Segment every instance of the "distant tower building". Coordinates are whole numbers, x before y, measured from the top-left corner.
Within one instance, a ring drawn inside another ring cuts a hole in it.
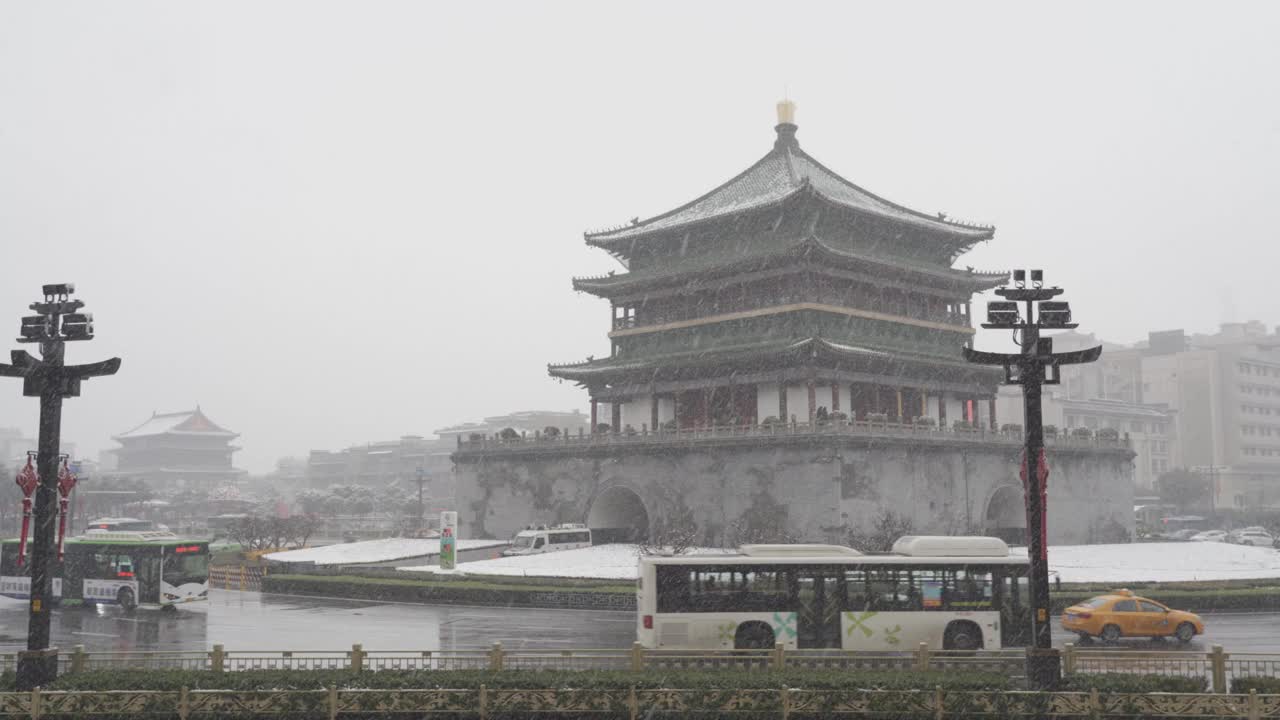
[[[1009,275],[952,268],[955,258],[993,236],[993,228],[963,224],[896,205],[845,180],[805,153],[797,143],[793,104],[781,102],[773,149],[742,173],[697,200],[646,221],[586,236],[586,244],[606,250],[622,262],[629,272],[573,281],[575,289],[608,299],[612,303],[611,356],[576,364],[550,366],[550,375],[581,383],[589,392],[595,419],[614,431],[671,425],[681,429],[757,425],[767,419],[813,424],[821,409],[860,420],[879,414],[896,423],[928,418],[943,425],[959,420],[994,428],[993,403],[1001,373],[963,362],[959,349],[974,337],[969,314],[971,295],[1004,284]],[[609,416],[599,417],[600,403],[609,403]]]
[[[118,459],[117,468],[109,476],[143,479],[156,488],[213,487],[240,479],[247,472],[232,466],[232,454],[241,448],[230,443],[240,435],[214,424],[198,407],[190,411],[156,414],[137,427],[112,438],[122,445],[114,451]]]
[[[608,251],[626,271],[573,280],[575,289],[605,298],[612,305],[609,356],[549,366],[551,376],[584,386],[591,402],[591,433],[467,435],[453,455],[458,477],[458,508],[463,536],[505,537],[528,523],[586,522],[600,539],[638,538],[673,524],[694,524],[704,544],[789,538],[843,542],[851,531],[866,530],[892,511],[924,533],[986,532],[1020,540],[1025,525],[1019,469],[1020,430],[1001,431],[994,407],[1002,372],[963,361],[961,350],[975,335],[969,302],[974,294],[1004,284],[1009,274],[954,267],[957,257],[993,235],[994,229],[915,211],[881,198],[837,175],[799,147],[792,103],[780,103],[773,148],[743,172],[692,202],[655,217],[585,236],[586,244]],[[1123,441],[1055,439],[1050,442],[1050,540],[1074,543],[1126,535],[1133,525],[1132,452]],[[676,157],[672,169],[690,165]]]

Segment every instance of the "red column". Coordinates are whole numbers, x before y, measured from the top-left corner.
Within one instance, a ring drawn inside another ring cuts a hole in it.
[[[590,433],[594,434],[597,432],[598,420],[598,401],[593,397],[590,402],[590,423],[591,421]]]
[[[989,409],[990,427],[993,431],[998,429],[996,411],[996,399],[993,397],[989,399]]]
[[[938,396],[939,422],[939,428],[944,429],[946,425],[946,409],[945,392],[940,392]]]
[[[840,411],[840,388],[839,383],[833,382],[831,386],[832,398],[832,406],[831,408],[832,412],[836,412]]]
[[[611,404],[611,418],[612,432],[616,434],[621,431],[621,420],[622,416],[621,411],[622,410],[621,403],[615,400]]]
[[[659,428],[659,399],[657,393],[651,393],[651,430],[656,432]]]
[[[781,422],[785,423],[789,422],[787,402],[787,387],[786,383],[779,383],[778,386],[779,399],[778,404],[778,415]]]
[[[814,380],[809,380],[806,384],[807,388],[808,402],[808,421],[811,426],[816,422],[816,384]]]

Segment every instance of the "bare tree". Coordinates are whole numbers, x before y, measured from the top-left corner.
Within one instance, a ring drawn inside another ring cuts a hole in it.
[[[698,532],[692,511],[680,504],[667,518],[661,518],[654,522],[646,539],[639,543],[639,553],[646,555],[681,555],[694,546]]]
[[[878,517],[873,525],[865,530],[849,529],[846,542],[849,546],[864,552],[889,552],[898,538],[912,534],[913,524],[907,516],[898,514],[886,509]]]

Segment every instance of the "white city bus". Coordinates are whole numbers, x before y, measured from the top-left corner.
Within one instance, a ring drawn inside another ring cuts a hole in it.
[[[1026,582],[1028,558],[1010,556],[1007,545],[996,537],[901,537],[888,555],[866,555],[847,547],[828,545],[743,545],[736,554],[665,556],[642,556],[639,561],[637,638],[644,647],[659,649],[766,649],[779,642],[788,648],[834,648],[850,650],[915,650],[922,641],[932,649],[994,649],[1028,643],[1030,622]]]

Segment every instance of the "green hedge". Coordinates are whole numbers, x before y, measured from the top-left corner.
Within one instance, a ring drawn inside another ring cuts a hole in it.
[[[1260,694],[1280,694],[1280,678],[1276,677],[1256,676],[1258,677],[1243,676],[1245,677],[1236,677],[1231,680],[1230,688],[1232,693],[1246,694],[1251,690],[1255,690]]]
[[[1204,677],[1194,677],[1151,675],[1132,675],[1116,673],[1105,674],[1076,674],[1065,679],[1061,688],[1064,691],[1086,691],[1095,689],[1103,693],[1145,693],[1156,692],[1179,693],[1199,693],[1208,691],[1208,680]]]
[[[551,688],[593,691],[664,688],[704,691],[689,699],[694,709],[678,713],[681,718],[725,718],[776,717],[781,708],[779,688],[846,691],[858,689],[972,691],[1017,689],[1014,681],[1006,674],[967,672],[860,672],[796,669],[773,672],[648,671],[641,673],[614,671],[387,671],[356,673],[348,671],[285,671],[271,670],[218,673],[207,671],[96,671],[61,676],[48,690],[135,690],[174,691],[181,688],[234,690],[241,698],[275,690],[320,690],[331,686],[343,689],[476,689],[482,684],[493,690]],[[1203,692],[1203,680],[1157,676],[1100,675],[1069,677],[1063,690],[1080,691],[1096,688],[1102,693]],[[910,697],[898,696],[874,696],[868,709],[873,717],[928,720],[934,713],[923,713]],[[324,694],[291,698],[286,713],[275,717],[299,718],[324,716]],[[765,690],[748,701],[753,713],[720,714],[713,711],[724,703],[726,691]],[[1047,695],[1021,696],[1019,711],[1001,707],[1014,702],[1012,696],[1003,696],[991,718],[1020,717],[1031,706],[1047,706]],[[146,713],[174,715],[173,696],[152,699],[147,706],[130,715],[94,716],[122,720]],[[589,713],[595,720],[628,718],[629,713],[621,710],[615,704]],[[968,716],[969,697],[955,697],[948,703],[948,717]],[[475,718],[474,709],[459,706],[455,714],[439,714],[432,718]],[[529,714],[508,706],[506,715],[490,711],[490,718],[528,718]],[[367,714],[343,711],[343,718],[419,716]],[[676,717],[675,711],[643,709],[648,717]],[[12,690],[13,675],[0,676],[0,690]]]
[[[1149,597],[1173,608],[1195,612],[1234,610],[1280,610],[1280,588],[1272,587],[1189,590],[1166,590],[1144,593]],[[1109,591],[1085,592],[1064,592],[1051,592],[1051,611],[1058,614],[1067,607]]]

